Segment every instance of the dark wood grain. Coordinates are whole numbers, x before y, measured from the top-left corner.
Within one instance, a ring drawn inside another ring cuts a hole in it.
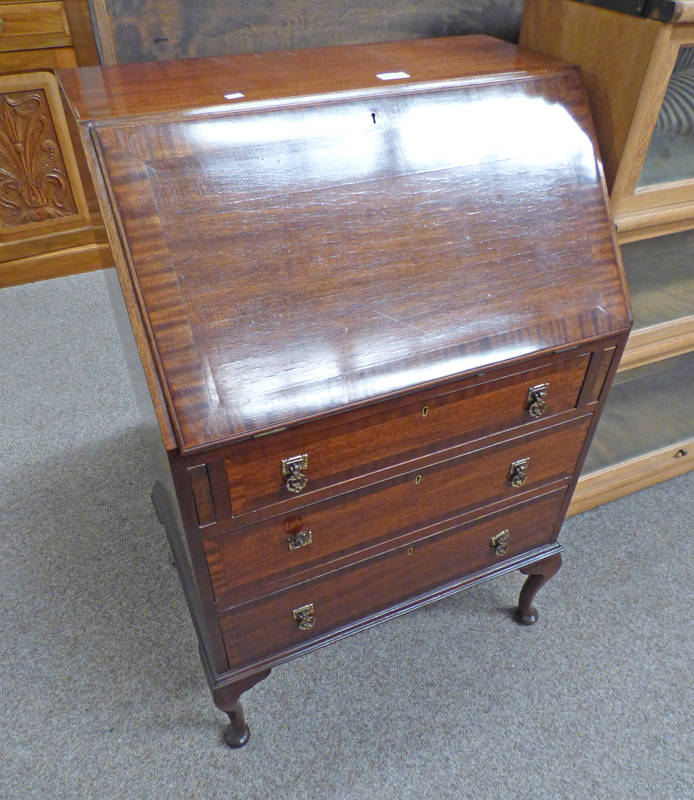
[[[240,701],[240,696],[270,674],[270,669],[265,669],[254,674],[237,681],[216,687],[213,692],[213,697],[216,705],[229,716],[229,724],[224,733],[224,741],[230,748],[239,748],[248,743],[250,736],[250,729],[246,723],[243,708]]]
[[[173,498],[167,486],[171,480],[171,476],[163,476],[163,480],[157,480],[152,488],[151,499],[158,520],[164,526],[170,549],[171,559],[177,570],[199,642],[201,657],[210,676],[226,670],[228,666],[221,638],[217,617],[212,604],[212,592],[201,546],[193,537],[187,538],[186,534],[192,530],[191,515],[195,514],[192,496],[178,490],[178,498]],[[185,530],[181,531],[181,513],[183,517]],[[177,507],[176,499],[180,503],[180,515]]]
[[[581,393],[580,402],[583,404],[589,404],[597,402],[606,383],[606,378],[617,351],[615,344],[607,347],[597,349],[592,356],[584,384]]]
[[[514,612],[514,618],[520,625],[533,625],[538,620],[538,613],[532,603],[539,589],[546,584],[549,579],[553,577],[562,565],[562,556],[558,554],[540,561],[528,567],[521,568],[521,572],[528,575],[520,593],[518,605]]]
[[[98,140],[161,368],[180,449],[187,452],[409,391],[417,387],[606,334],[629,325],[581,88],[575,72],[531,80],[496,73],[501,82],[403,93],[379,98],[314,103],[286,109],[98,128]],[[412,44],[389,51],[406,59]],[[324,73],[326,52],[312,69]],[[591,277],[577,284],[577,269]]]
[[[189,468],[188,472],[194,497],[198,521],[200,526],[210,525],[216,521],[214,506],[207,468],[205,464]]]
[[[244,94],[243,102],[272,101],[282,98],[383,88],[384,84],[375,76],[379,73],[404,70],[417,82],[444,81],[461,77],[491,81],[500,76],[526,77],[553,74],[567,66],[563,63],[485,36],[450,37],[416,41],[283,51],[267,54],[231,55],[219,58],[197,58],[144,64],[140,63],[59,71],[59,77],[65,88],[75,115],[85,121],[183,111],[189,112],[207,109],[230,110],[239,105],[239,100],[228,100],[223,96],[236,91]]]
[[[541,425],[550,417],[576,407],[590,355],[580,353],[563,360],[547,362],[542,366],[489,380],[482,376],[442,387],[434,391],[420,392],[378,407],[356,411],[241,443],[222,455],[229,484],[231,510],[235,516],[254,508],[260,508],[290,497],[281,474],[281,459],[300,453],[308,455],[307,486],[301,495],[308,499],[314,490],[454,444],[475,440],[489,433],[513,428],[534,421],[527,409],[528,390],[532,385],[549,382],[547,411],[534,424]]]
[[[472,508],[505,499],[510,500],[545,483],[572,476],[591,416],[571,422],[456,458],[419,470],[415,470],[393,480],[375,484],[368,489],[343,495],[335,499],[302,507],[300,513],[304,528],[312,530],[313,544],[291,552],[288,548],[286,522],[298,515],[283,515],[204,541],[217,603],[222,606],[243,595],[245,585],[278,573],[291,573],[312,562],[326,562],[336,555],[458,515]],[[513,460],[530,457],[527,483],[520,489],[514,488],[509,481],[509,469]]]
[[[221,623],[230,665],[241,666],[299,642],[308,642],[314,637],[357,618],[390,606],[402,599],[427,590],[501,559],[495,553],[490,538],[507,527],[511,532],[512,549],[508,556],[550,542],[555,518],[564,496],[563,492],[558,492],[472,526],[400,548],[352,568],[306,583],[221,616]],[[292,617],[292,610],[308,603],[315,603],[315,626],[308,631],[300,631]]]
[[[230,718],[226,742],[240,747],[248,737],[239,694],[271,666],[465,587],[521,567],[541,576],[561,548],[555,540],[631,323],[583,89],[576,71],[480,37],[296,53],[65,74],[65,84],[79,122],[168,451],[185,530],[173,533],[177,564],[196,625],[210,688]],[[281,460],[306,453],[308,486],[291,496],[282,487]],[[528,415],[528,388],[549,381],[548,406],[538,420]],[[510,462],[529,457],[526,484],[511,486]],[[376,71],[406,69],[413,77],[379,87]],[[247,95],[238,105],[219,98],[235,89]],[[520,602],[527,607],[539,581],[534,577]]]

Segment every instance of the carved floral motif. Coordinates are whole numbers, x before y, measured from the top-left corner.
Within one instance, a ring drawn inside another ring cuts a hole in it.
[[[5,226],[11,226],[43,221],[76,214],[76,208],[44,92],[38,89],[0,95],[0,223]]]

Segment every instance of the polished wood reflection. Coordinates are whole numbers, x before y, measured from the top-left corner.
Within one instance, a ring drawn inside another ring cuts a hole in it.
[[[331,93],[342,93],[415,82],[445,81],[461,77],[487,82],[495,77],[530,77],[551,74],[566,67],[564,63],[486,36],[453,36],[391,43],[312,48],[209,58],[182,59],[168,62],[139,63],[61,71],[59,75],[75,114],[81,120],[109,119],[178,111],[192,112],[207,109],[227,110],[244,103]],[[405,70],[411,78],[385,82],[376,75]],[[242,98],[224,96],[240,94]]]
[[[250,735],[238,698],[278,663],[499,574],[525,568],[533,577],[519,600],[524,611],[561,550],[556,538],[631,324],[585,97],[577,70],[481,37],[466,38],[257,56],[143,68],[112,68],[65,76],[114,246],[123,290],[158,416],[184,528],[155,501],[170,538],[215,701],[229,716],[226,743],[242,747]],[[381,81],[380,71],[410,75]],[[221,104],[220,93],[247,95]]]
[[[626,328],[629,321],[623,298],[578,72],[569,69],[539,83],[520,74],[496,72],[481,79],[473,57],[486,40],[476,41],[451,78],[452,63],[445,50],[437,70],[443,83],[426,92],[403,85],[394,94],[348,99],[309,99],[291,107],[166,118],[133,126],[128,123],[98,126],[95,134],[128,246],[135,280],[143,298],[181,451],[238,439],[439,381]],[[360,62],[358,74],[398,64],[417,78],[424,44],[376,47],[371,64]],[[301,55],[305,92],[325,83],[325,52]],[[127,69],[101,72],[104,81],[122,80],[141,90]],[[179,67],[156,64],[171,80]],[[255,57],[270,68],[274,55]],[[578,268],[591,278],[576,284]]]

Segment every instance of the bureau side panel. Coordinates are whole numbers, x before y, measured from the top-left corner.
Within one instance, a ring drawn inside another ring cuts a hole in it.
[[[185,517],[188,521],[188,532],[198,526],[190,522],[194,511],[191,507],[191,484],[184,478],[176,474],[181,465],[175,454],[168,454],[164,446],[142,366],[118,279],[113,270],[107,270],[105,274],[115,318],[126,358],[129,374],[138,405],[140,437],[146,442],[150,461],[150,470],[154,480],[151,490],[151,497],[158,520],[163,525],[205,660],[216,673],[227,668],[226,656],[221,641],[219,623],[211,602],[211,586],[198,535],[187,537]]]
[[[104,220],[116,270],[106,273],[117,323],[141,417],[149,421],[156,482],[151,494],[158,517],[164,526],[177,566],[208,674],[223,672],[227,664],[218,621],[211,604],[212,593],[201,545],[194,531],[194,504],[188,483],[176,476],[181,464],[176,455],[176,442],[157,372],[155,361],[143,322],[139,297],[133,288],[128,261],[122,242],[117,220],[113,213],[98,157],[94,150],[89,125],[80,125],[78,129],[84,149],[84,156],[93,180],[93,188]],[[180,486],[181,498],[179,498],[175,480]]]

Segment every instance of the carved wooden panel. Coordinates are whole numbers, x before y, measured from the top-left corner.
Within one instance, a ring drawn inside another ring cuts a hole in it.
[[[87,218],[87,208],[55,80],[50,73],[36,73],[27,75],[0,76],[0,236],[4,240],[33,236],[48,229],[59,229]]]
[[[44,91],[38,89],[21,92],[0,94],[0,224],[4,227],[15,226],[73,215],[77,210]]]

